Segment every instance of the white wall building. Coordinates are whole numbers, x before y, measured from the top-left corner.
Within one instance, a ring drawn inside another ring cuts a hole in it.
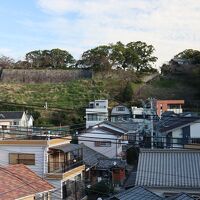
[[[88,128],[97,124],[98,124],[103,121],[108,120],[108,100],[95,100],[94,102],[90,102],[89,104],[89,108],[86,108],[86,128]]]
[[[131,107],[133,118],[135,123],[136,122],[143,122],[144,119],[150,119],[151,114],[152,116],[151,112],[152,113],[151,109],[147,108],[146,109],[142,107],[133,107],[135,106]]]
[[[116,129],[110,129],[104,126],[104,127],[100,124],[88,129],[83,133],[78,136],[79,144],[83,143],[83,144],[100,153],[110,158],[115,158],[122,157],[122,143],[126,144],[127,142],[124,141],[124,131],[120,131]]]

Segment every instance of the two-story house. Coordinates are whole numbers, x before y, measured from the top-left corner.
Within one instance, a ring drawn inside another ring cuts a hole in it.
[[[86,109],[86,128],[88,128],[97,124],[98,124],[103,121],[108,120],[108,100],[96,100],[94,101],[89,103],[89,107],[87,108]]]
[[[34,139],[29,138],[25,139],[5,139],[0,141],[0,160],[5,164],[24,164],[39,175],[47,180],[51,184],[56,188],[56,194],[59,199],[76,198],[78,200],[84,196],[83,191],[84,186],[83,181],[83,172],[85,168],[82,161],[82,149],[79,145],[71,144],[71,136],[63,138],[56,138],[36,137],[35,135]]]
[[[112,158],[122,157],[123,155],[122,147],[122,143],[127,144],[124,140],[125,135],[125,131],[122,129],[115,127],[111,127],[108,125],[113,123],[106,121],[87,129],[80,134],[78,136],[79,144],[82,143],[98,152],[102,154],[105,154],[107,157]]]

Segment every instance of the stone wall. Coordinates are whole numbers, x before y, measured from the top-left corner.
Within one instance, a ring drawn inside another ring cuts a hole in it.
[[[83,69],[77,70],[38,70],[30,69],[32,70],[16,69],[3,69],[1,74],[0,72],[0,81],[4,83],[62,83],[67,82],[73,80],[83,79],[92,78],[92,72],[89,70],[81,70]]]

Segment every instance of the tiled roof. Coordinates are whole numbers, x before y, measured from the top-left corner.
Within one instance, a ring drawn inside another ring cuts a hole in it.
[[[193,198],[187,194],[183,193],[181,193],[177,195],[169,198],[166,199],[168,200],[194,200],[194,198]]]
[[[138,123],[136,122],[134,122],[131,120],[127,121],[121,121],[115,122],[105,121],[99,124],[100,127],[102,125],[105,124],[112,126],[121,130],[125,132],[134,131],[138,129]]]
[[[125,168],[126,164],[126,161],[124,161],[120,159],[114,159],[108,158],[106,159],[99,159],[99,161],[96,167],[98,169],[109,169],[113,167]]]
[[[4,119],[2,120],[7,119],[21,119],[23,114],[23,111],[0,111],[0,119]]]
[[[180,188],[184,189],[189,188],[192,190],[200,190],[200,151],[194,150],[169,150],[165,149],[161,150],[157,149],[153,150],[142,150],[139,156],[139,160],[138,165],[135,185],[142,186],[146,186],[150,188],[158,187],[163,188]]]
[[[38,193],[40,193],[48,191],[54,189],[54,187],[33,172],[27,167],[21,164],[17,164],[19,165],[11,165],[7,167],[0,167],[0,200],[11,200],[24,197]]]
[[[64,152],[69,152],[74,151],[82,148],[81,147],[79,144],[73,144],[69,143],[67,144],[59,145],[51,147],[51,149],[55,149],[60,150]]]
[[[158,130],[161,132],[166,132],[182,126],[187,125],[194,122],[198,120],[200,120],[200,117],[196,117],[192,116],[193,117],[188,117],[177,115],[173,116],[164,116],[157,124]]]
[[[91,167],[95,166],[98,162],[99,159],[102,158],[107,158],[106,156],[90,148],[83,144],[81,144],[81,146],[83,149],[83,160],[87,167]]]
[[[120,193],[113,196],[114,197],[109,198],[109,200],[160,200],[164,199],[159,196],[142,187],[133,187],[135,188],[131,188]]]

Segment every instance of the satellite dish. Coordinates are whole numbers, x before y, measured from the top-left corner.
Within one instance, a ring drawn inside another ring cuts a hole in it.
[[[117,165],[116,161],[114,161],[113,164],[115,167]]]

